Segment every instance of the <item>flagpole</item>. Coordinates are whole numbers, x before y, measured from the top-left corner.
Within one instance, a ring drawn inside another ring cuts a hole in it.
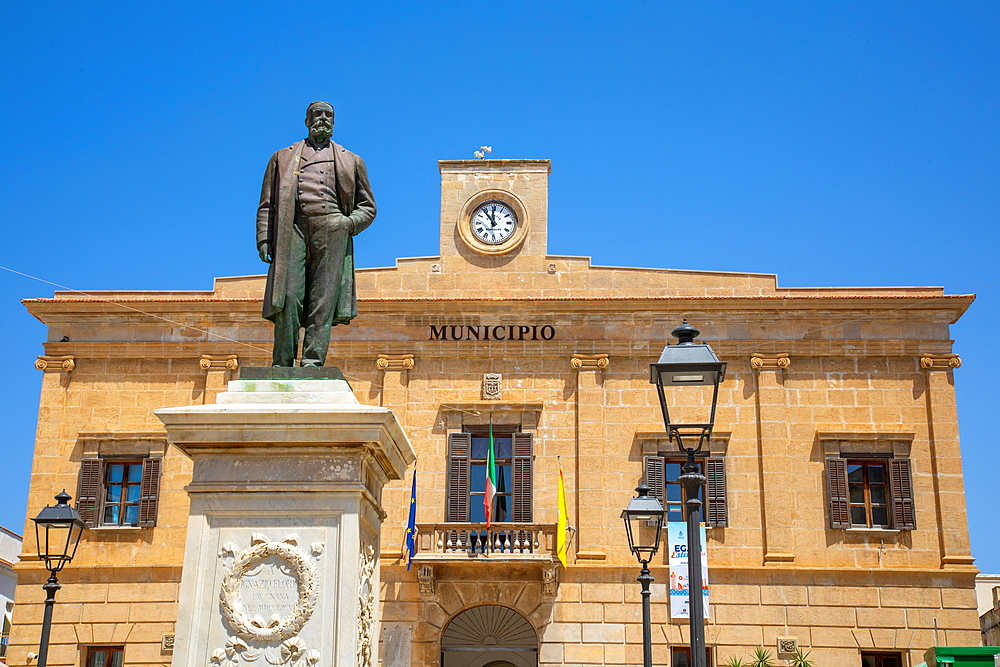
[[[485,486],[484,493],[484,506],[487,531],[488,535],[491,525],[493,500],[496,492],[496,474],[495,451],[494,438],[492,424],[492,414],[490,415],[489,436],[489,447],[487,460]]]
[[[416,499],[418,459],[415,457],[411,491],[411,497],[405,547],[409,552],[409,556],[407,566],[407,572],[411,568],[416,549],[416,523]]]
[[[569,530],[568,523],[568,507],[566,496],[564,477],[561,462],[561,457],[557,456],[558,472],[559,472],[558,483],[558,511],[556,541],[556,554],[558,559],[564,568],[567,567],[567,558],[568,542],[566,534]]]

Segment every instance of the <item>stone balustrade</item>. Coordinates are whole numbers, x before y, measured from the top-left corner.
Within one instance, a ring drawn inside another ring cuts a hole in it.
[[[413,561],[443,561],[459,559],[466,560],[471,559],[550,562],[556,560],[556,525],[503,522],[492,524],[487,531],[485,523],[451,523],[417,524],[417,550]]]

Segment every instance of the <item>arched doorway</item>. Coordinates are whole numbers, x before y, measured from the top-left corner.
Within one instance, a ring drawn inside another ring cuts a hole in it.
[[[454,617],[444,628],[441,639],[442,667],[536,667],[538,644],[536,632],[528,620],[514,609],[500,605],[482,605],[465,610]]]

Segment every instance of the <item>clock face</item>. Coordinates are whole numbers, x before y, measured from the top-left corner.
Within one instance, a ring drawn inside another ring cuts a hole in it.
[[[475,236],[485,243],[493,245],[502,243],[512,236],[517,226],[517,219],[512,209],[505,204],[497,201],[490,201],[478,207],[474,212],[471,218],[471,228]]]

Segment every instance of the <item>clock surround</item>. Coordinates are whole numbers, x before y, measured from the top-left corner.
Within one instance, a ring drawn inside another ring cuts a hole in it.
[[[507,190],[489,189],[478,192],[468,199],[462,207],[456,221],[456,229],[463,242],[476,253],[484,255],[500,255],[512,252],[523,244],[528,233],[530,222],[526,207],[520,199]],[[478,237],[473,228],[473,218],[482,207],[491,202],[496,202],[510,209],[515,220],[513,232],[506,238],[495,243],[487,242]]]

